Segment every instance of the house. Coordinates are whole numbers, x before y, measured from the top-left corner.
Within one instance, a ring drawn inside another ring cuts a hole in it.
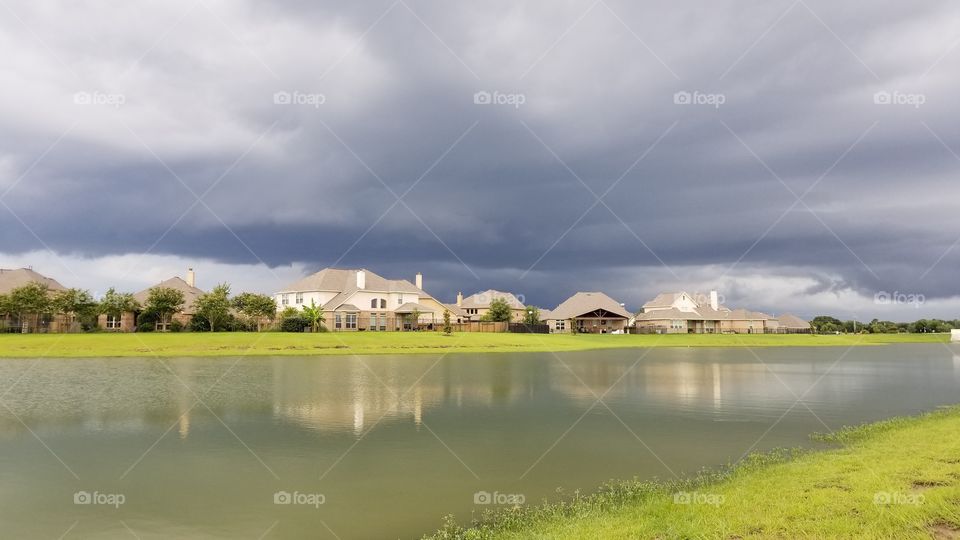
[[[21,268],[19,269],[0,269],[0,294],[8,295],[15,289],[34,283],[46,286],[50,293],[65,291],[67,289],[54,279],[43,275],[29,268]],[[1,314],[0,319],[0,326],[4,329],[15,329],[21,333],[55,330],[56,322],[35,313],[27,314]]]
[[[511,307],[511,322],[518,323],[523,321],[526,313],[526,307],[517,296],[511,293],[491,289],[485,291],[476,293],[468,297],[464,298],[460,292],[457,296],[457,306],[463,310],[468,320],[478,321],[488,312],[491,304],[496,299],[500,299],[505,301]]]
[[[708,294],[698,293],[691,294],[682,292],[662,293],[643,305],[641,312],[636,315],[635,325],[638,332],[653,333],[775,333],[780,331],[780,320],[768,314],[744,309],[731,309],[719,303],[718,291],[712,291]]]
[[[424,291],[422,274],[417,273],[414,283],[401,279],[387,279],[367,269],[346,269],[326,268],[289,285],[275,294],[278,312],[290,307],[298,309],[314,304],[324,309],[326,329],[337,331],[388,331],[411,330],[424,324],[430,326],[442,323],[444,311],[451,311],[452,317],[456,312]]]
[[[811,333],[811,327],[809,322],[791,314],[783,314],[777,317],[779,324],[778,332],[782,333]]]
[[[195,271],[191,268],[187,270],[186,279],[175,276],[138,292],[133,295],[142,308],[146,304],[152,289],[159,288],[170,288],[183,292],[184,302],[182,309],[171,317],[171,322],[176,321],[186,327],[190,324],[196,312],[195,301],[206,292],[195,286]],[[125,312],[118,315],[101,314],[98,318],[98,326],[108,331],[129,332],[134,331],[139,323],[138,319],[141,312]],[[169,323],[155,322],[157,331],[164,331],[169,330]]]
[[[581,333],[621,333],[629,331],[627,323],[633,316],[623,305],[602,292],[578,292],[552,310],[541,310],[541,318],[549,327],[551,333],[562,333],[574,331]]]

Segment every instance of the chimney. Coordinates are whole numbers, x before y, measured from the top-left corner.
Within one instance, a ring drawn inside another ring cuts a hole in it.
[[[365,289],[365,270],[359,270],[356,274],[356,284],[358,289]]]
[[[462,292],[458,292],[457,295],[456,300],[456,304],[458,307],[462,306],[463,298]]]
[[[195,273],[193,269],[194,268],[189,268],[186,275],[186,282],[189,286],[193,287],[197,286],[195,284]]]
[[[415,284],[417,288],[422,290],[423,288],[423,278],[422,273],[418,272],[415,277]]]
[[[710,292],[710,304],[711,308],[715,311],[719,309],[718,293],[715,289]]]

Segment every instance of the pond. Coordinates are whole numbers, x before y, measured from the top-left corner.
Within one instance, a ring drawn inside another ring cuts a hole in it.
[[[613,478],[669,478],[736,461],[748,452],[811,444],[808,434],[895,415],[912,414],[960,401],[960,347],[937,344],[841,348],[667,348],[545,353],[427,356],[68,359],[0,359],[0,526],[4,537],[277,538],[416,538],[437,528],[446,513],[464,520],[500,503],[535,502],[577,489],[590,490]]]

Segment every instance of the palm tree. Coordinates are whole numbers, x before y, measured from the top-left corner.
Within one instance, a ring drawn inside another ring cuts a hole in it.
[[[319,331],[320,325],[325,322],[325,317],[323,308],[321,306],[317,306],[312,299],[309,307],[305,306],[303,308],[303,314],[310,323],[311,328],[313,332]]]

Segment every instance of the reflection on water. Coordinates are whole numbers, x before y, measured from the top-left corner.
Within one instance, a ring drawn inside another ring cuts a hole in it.
[[[442,515],[453,513],[466,520],[474,510],[473,493],[482,490],[525,494],[528,503],[552,496],[556,487],[590,489],[611,478],[668,477],[739,459],[747,450],[808,444],[807,434],[960,401],[960,351],[937,345],[842,348],[609,350],[558,354],[199,359],[0,360],[0,382],[6,390],[0,409],[0,523],[7,537],[59,536],[76,522],[71,534],[85,536],[140,535],[224,538],[238,536],[308,537],[353,538],[415,537],[436,527]],[[77,490],[123,493],[128,503],[117,509],[72,504]],[[324,493],[326,504],[309,509],[273,505],[273,492]]]

